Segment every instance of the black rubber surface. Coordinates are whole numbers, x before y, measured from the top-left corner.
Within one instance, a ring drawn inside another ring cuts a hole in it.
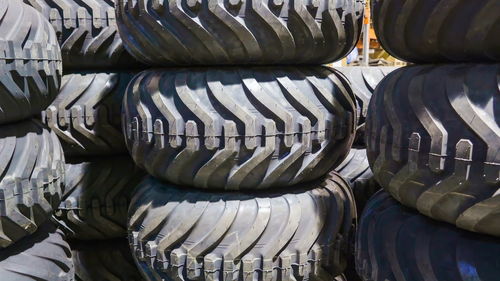
[[[373,25],[378,38],[384,49],[394,56],[407,61],[420,63],[455,62],[500,62],[500,10],[499,0],[478,0],[474,1],[464,0],[441,1],[437,0],[371,0],[372,6]]]
[[[78,241],[74,240],[70,241],[75,269],[75,281],[145,281],[140,274],[138,269],[135,264],[126,238],[116,238],[118,239],[95,241]]]
[[[123,97],[127,86],[135,73],[123,72],[78,72],[76,73],[69,73],[63,76],[61,90],[54,102],[47,108],[42,117],[44,121],[60,138],[66,156],[98,155],[111,154],[121,154],[126,152],[120,117]]]
[[[129,240],[138,264],[149,280],[200,280],[241,281],[246,280],[265,281],[317,280],[330,281],[344,270],[350,246],[348,242],[356,215],[356,211],[351,192],[346,182],[337,175],[333,174],[324,181],[297,186],[293,192],[283,193],[258,192],[254,193],[210,192],[180,188],[161,183],[150,176],[139,186],[130,206],[129,231]]]
[[[6,247],[25,236],[34,233],[40,224],[46,221],[51,216],[52,212],[59,204],[62,192],[65,171],[64,166],[65,162],[62,148],[55,134],[49,133],[38,120],[29,120],[21,122],[0,126],[0,248]]]
[[[500,269],[500,240],[487,235],[478,234],[458,229],[452,225],[432,220],[408,208],[402,206],[385,192],[379,192],[369,201],[360,221],[360,225],[357,235],[356,264],[358,273],[366,281],[439,281],[444,280],[463,281],[470,280],[493,281],[498,280]]]
[[[146,0],[118,0],[116,9],[118,28],[127,49],[139,60],[147,64],[156,66],[171,65],[212,65],[247,64],[319,64],[332,62],[345,56],[353,49],[360,35],[364,8],[363,4],[364,0],[338,0],[294,1],[282,0],[264,1],[260,0],[252,1],[235,0],[220,2],[213,0],[206,1],[196,0],[166,1]]]
[[[66,165],[65,191],[55,216],[60,226],[70,238],[89,240],[90,239],[106,239],[126,236],[126,228],[127,212],[132,192],[146,174],[137,168],[129,156],[104,157],[87,159],[70,159]]]
[[[37,11],[18,0],[1,0],[0,5],[0,124],[10,123],[29,118],[39,113],[47,107],[55,97],[59,89],[62,71],[61,54],[55,33],[46,19]]]
[[[114,6],[115,0],[24,0],[25,3],[31,5],[43,14],[51,23],[57,34],[61,48],[65,71],[71,69],[112,69],[123,68],[128,69],[141,67],[141,65],[130,56],[123,46],[120,36],[117,30]]]
[[[365,141],[365,125],[369,102],[374,91],[379,82],[389,73],[397,69],[397,67],[382,66],[378,67],[371,66],[367,67],[361,66],[352,66],[348,67],[339,67],[335,69],[344,74],[350,83],[353,93],[355,94],[358,107],[358,121],[356,133],[356,137],[354,143],[355,146],[364,147],[366,146]]]
[[[348,181],[354,194],[355,199],[358,212],[360,213],[363,209],[370,197],[381,188],[374,178],[371,170],[369,166],[368,160],[365,149],[352,148],[345,160],[335,168],[335,171],[347,181]]]
[[[128,148],[135,162],[155,177],[179,184],[203,188],[234,189],[276,188],[316,179],[326,174],[342,161],[347,154],[354,138],[356,119],[355,99],[346,80],[335,71],[321,67],[292,68],[288,67],[270,68],[227,68],[171,69],[159,71],[145,71],[135,77],[129,85],[124,102],[122,120]]]
[[[397,199],[404,204],[417,209],[422,213],[436,219],[449,222],[468,230],[500,236],[500,126],[500,65],[496,64],[474,65],[460,65],[418,66],[404,68],[394,71],[380,83],[371,101],[367,119],[368,158],[377,181]]]
[[[63,233],[50,223],[44,223],[36,232],[31,235],[26,237],[7,248],[0,250],[0,279],[3,281],[74,281],[74,267],[70,248],[65,239]]]

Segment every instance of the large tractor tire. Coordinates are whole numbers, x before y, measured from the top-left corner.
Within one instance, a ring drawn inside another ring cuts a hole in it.
[[[43,115],[43,120],[60,138],[66,156],[81,156],[111,154],[121,154],[127,152],[121,127],[121,110],[123,97],[127,86],[134,74],[123,72],[113,73],[103,72],[99,73],[87,72],[80,72],[63,75],[61,90],[55,101],[46,109]]]
[[[358,120],[354,145],[358,147],[365,147],[365,125],[369,102],[374,91],[382,79],[391,72],[397,69],[397,67],[389,67],[385,66],[379,67],[368,67],[358,66],[354,67],[340,67],[335,69],[344,74],[350,83],[353,93],[355,94],[358,107]]]
[[[114,7],[114,0],[66,0],[62,1],[54,0],[24,0],[24,2],[32,6],[42,13],[51,23],[57,34],[62,51],[62,56],[65,70],[73,69],[101,69],[136,68],[141,67],[139,63],[133,59],[125,49],[117,29]]]
[[[141,181],[145,174],[139,170],[128,156],[115,156],[117,157],[96,158],[84,160],[68,160],[66,167],[65,192],[55,216],[60,226],[69,238],[86,240],[95,239],[108,239],[118,237],[124,237],[127,233],[126,226],[128,206],[134,189]]]
[[[239,281],[247,280],[268,281],[314,280],[331,281],[345,269],[352,226],[355,221],[356,211],[351,192],[347,183],[339,176],[333,174],[321,182],[308,183],[297,187],[293,192],[284,193],[264,192],[247,193],[223,192],[219,193],[177,188],[171,185],[163,184],[151,177],[147,178],[138,188],[130,206],[129,231],[129,241],[138,264],[149,280],[206,280]]]
[[[288,1],[279,0],[267,1],[258,0],[254,1],[233,0],[224,2],[213,0],[203,2],[199,0],[167,0],[163,1],[147,0],[118,0],[116,10],[118,27],[126,48],[139,60],[147,64],[156,66],[171,65],[286,64],[319,64],[332,62],[345,56],[355,47],[361,31],[364,7],[364,0],[344,1],[346,0]]]
[[[38,120],[28,120],[23,122],[0,126],[0,235],[0,249],[9,246],[14,242],[26,236],[35,232],[39,225],[46,221],[59,204],[62,193],[65,172],[64,168],[65,162],[62,148],[56,135],[49,132]]]
[[[26,237],[5,249],[0,250],[0,279],[4,281],[74,281],[74,267],[70,248],[66,241],[63,233],[50,223],[44,223],[36,232],[31,235]]]
[[[384,48],[393,56],[413,63],[466,62],[500,62],[500,8],[498,0],[479,0],[475,1],[465,0],[441,1],[419,0],[410,1],[404,0],[372,0],[372,11],[374,27],[378,39]]]
[[[353,148],[344,161],[335,168],[335,171],[349,183],[354,194],[358,213],[361,212],[371,196],[377,192],[380,188],[379,184],[377,183],[369,166],[368,160],[365,149],[359,149]]]
[[[357,271],[364,281],[421,281],[442,280],[465,281],[473,280],[490,281],[498,280],[500,268],[500,241],[496,238],[462,230],[451,225],[430,219],[400,204],[385,192],[379,192],[369,201],[361,218],[356,240],[356,265]]]
[[[118,239],[95,241],[80,241],[74,240],[70,241],[73,259],[75,266],[75,281],[144,281],[134,261],[128,244],[126,238],[116,238]]]
[[[348,153],[355,134],[356,115],[355,99],[346,80],[335,71],[322,67],[282,68],[224,68],[176,69],[157,71],[146,71],[136,76],[129,85],[124,101],[123,125],[128,148],[137,164],[156,177],[173,183],[201,188],[232,189],[276,188],[316,179],[326,174],[342,161]]]
[[[61,51],[58,44],[56,35],[49,23],[42,15],[32,8],[18,0],[1,0],[0,5],[0,124],[14,122],[29,118],[41,112],[52,102],[59,90],[62,72]]]
[[[379,183],[404,205],[416,208],[422,213],[436,219],[449,222],[467,230],[500,236],[500,186],[499,182],[500,164],[500,130],[499,126],[500,106],[500,65],[487,64],[483,65],[469,64],[470,65],[419,66],[407,67],[393,72],[380,83],[371,101],[367,119],[367,153],[374,175]]]

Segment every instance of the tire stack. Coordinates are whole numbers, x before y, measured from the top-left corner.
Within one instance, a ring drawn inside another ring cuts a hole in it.
[[[68,245],[64,239],[64,234],[56,229],[50,221],[51,216],[61,200],[65,172],[64,168],[65,160],[60,142],[54,133],[49,131],[35,116],[40,114],[54,99],[59,90],[62,72],[61,52],[54,31],[47,20],[34,9],[16,0],[2,0],[0,4],[0,275],[2,280],[72,280],[74,270]]]
[[[500,24],[500,6],[498,0],[466,1],[429,1],[373,0],[373,16],[376,33],[385,49],[394,56],[418,64],[393,71],[378,85],[369,106],[366,127],[367,154],[374,176],[384,189],[370,200],[361,219],[357,236],[356,259],[357,270],[364,280],[376,281],[381,280],[497,280],[500,273],[500,121]]]
[[[66,168],[65,189],[54,218],[60,228],[68,237],[75,266],[75,278],[82,281],[119,280],[142,280],[135,267],[130,267],[132,259],[127,247],[126,230],[127,213],[132,191],[142,179],[144,172],[137,168],[127,153],[121,127],[121,106],[126,87],[141,65],[128,54],[124,47],[117,29],[113,1],[105,0],[23,0],[28,4],[35,8],[49,20],[61,47],[64,72],[59,93],[53,102],[45,105],[46,110],[42,115],[43,122],[58,136],[61,141],[66,159]]]
[[[359,36],[363,10],[362,1],[192,1],[127,0],[117,2],[116,17],[120,34],[128,51],[140,61],[157,69],[145,71],[135,76],[130,83],[124,98],[122,122],[127,147],[135,163],[150,174],[138,187],[129,208],[128,237],[135,260],[146,280],[343,280],[342,273],[345,267],[356,210],[348,183],[335,173],[327,174],[346,157],[354,139],[356,120],[356,102],[348,81],[337,71],[317,65],[341,58],[353,48]]]

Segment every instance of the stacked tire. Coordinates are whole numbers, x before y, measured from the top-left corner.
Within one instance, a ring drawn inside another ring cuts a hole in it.
[[[55,134],[47,129],[36,117],[53,101],[59,90],[62,72],[61,52],[54,31],[47,20],[34,9],[17,0],[5,0],[0,3],[0,164],[0,274],[3,280],[54,280],[54,275],[60,280],[73,280],[74,270],[68,245],[64,239],[64,234],[56,229],[50,221],[51,216],[61,200],[65,175],[65,160],[61,145]]]
[[[217,2],[132,0],[117,2],[116,19],[126,49],[139,61],[158,68],[141,72],[132,79],[125,93],[122,112],[122,124],[125,135],[125,144],[136,164],[151,174],[137,188],[129,208],[128,236],[134,259],[146,280],[343,280],[342,274],[346,266],[356,215],[354,200],[348,183],[332,170],[344,160],[354,140],[357,118],[356,101],[348,81],[340,72],[318,65],[342,58],[354,47],[360,32],[364,4],[359,1],[279,2],[249,2],[243,1]]]
[[[497,1],[486,0],[477,2],[455,1],[451,3],[422,1],[379,0],[373,2],[373,16],[375,29],[385,49],[395,56],[416,63],[433,63],[406,67],[392,72],[378,86],[370,103],[366,123],[366,138],[368,159],[376,179],[385,190],[370,200],[361,220],[357,236],[356,259],[357,271],[364,280],[496,280],[500,272],[497,259],[500,231],[500,148],[500,129],[498,120],[500,104],[500,37],[492,35],[500,33],[500,8]]]
[[[124,271],[122,267],[129,266],[132,259],[126,243],[126,225],[128,206],[131,199],[132,191],[145,175],[134,163],[127,153],[121,126],[121,107],[126,88],[129,82],[142,66],[128,54],[124,47],[117,28],[113,1],[103,0],[70,0],[64,1],[42,0],[23,0],[39,11],[50,23],[54,34],[61,49],[64,74],[60,80],[60,90],[56,97],[43,106],[42,120],[60,140],[66,160],[66,176],[64,180],[65,190],[60,196],[53,219],[68,238],[75,267],[75,280],[131,280],[140,273],[134,267]],[[115,245],[111,248],[96,247],[96,245]]]

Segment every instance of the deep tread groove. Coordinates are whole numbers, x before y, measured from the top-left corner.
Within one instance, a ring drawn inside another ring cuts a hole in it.
[[[126,151],[123,134],[121,130],[121,114],[122,100],[127,86],[134,74],[126,72],[101,72],[97,73],[91,72],[80,72],[63,75],[60,93],[55,100],[43,113],[42,119],[60,138],[66,156],[72,156],[114,154],[120,154]]]
[[[59,89],[62,72],[61,51],[58,44],[56,35],[49,23],[42,15],[32,8],[18,0],[1,0],[0,5],[0,124],[10,123],[29,118],[41,112],[53,101]]]
[[[40,224],[46,221],[59,204],[62,192],[65,171],[64,167],[65,161],[62,148],[56,135],[44,128],[38,120],[28,120],[23,122],[0,126],[0,248],[6,247],[25,236],[34,233]]]
[[[144,172],[138,169],[128,156],[116,156],[114,157],[67,161],[66,169],[65,191],[58,209],[54,215],[60,226],[70,238],[89,240],[94,239],[109,239],[126,235],[126,225],[128,205],[134,189],[144,176]]]
[[[126,48],[140,61],[150,65],[216,65],[239,64],[315,64],[328,63],[344,57],[354,48],[360,34],[364,9],[364,0],[297,1],[281,0],[270,1],[254,0],[250,1],[184,0],[118,0],[116,12],[118,27]],[[162,46],[169,46],[166,51]]]
[[[279,280],[283,281],[300,280],[331,280],[343,271],[346,265],[346,256],[349,250],[348,239],[355,221],[356,213],[352,194],[346,181],[333,173],[323,180],[298,186],[293,192],[281,193],[260,192],[256,193],[220,193],[178,188],[171,185],[163,184],[151,177],[146,178],[139,186],[130,206],[129,213],[129,241],[133,250],[134,256],[140,267],[151,280],[219,280],[223,281],[238,280]]]
[[[464,0],[442,1],[418,0],[413,1],[399,0],[372,0],[373,25],[378,38],[384,49],[397,58],[416,63],[459,62],[500,62],[500,11],[498,0],[482,0],[474,1]]]
[[[118,69],[128,69],[141,67],[141,65],[131,57],[124,47],[116,26],[116,18],[114,8],[114,1],[104,0],[66,0],[62,1],[54,0],[24,0],[24,2],[32,6],[39,11],[49,20],[56,32],[62,51],[62,56],[65,70],[73,69],[107,69],[111,68]]]
[[[232,189],[271,188],[291,185],[316,179],[327,173],[344,159],[354,138],[356,117],[355,99],[347,82],[335,71],[324,67],[284,68],[268,68],[236,69],[238,68],[181,69],[142,72],[131,81],[124,99],[123,123],[127,146],[135,162],[154,176],[175,183],[203,188]]]
[[[449,222],[467,230],[500,236],[500,153],[500,132],[498,116],[500,116],[500,65],[488,64],[460,64],[440,66],[418,66],[408,67],[392,72],[380,83],[371,101],[367,119],[367,153],[375,178],[387,190],[399,201],[435,219]]]
[[[381,191],[370,199],[361,218],[356,240],[356,265],[357,271],[364,281],[428,281],[449,280],[464,281],[472,279],[481,280],[498,280],[498,264],[500,264],[500,243],[497,238],[461,230],[451,225],[430,219],[409,208],[405,207],[395,200],[386,192]]]

